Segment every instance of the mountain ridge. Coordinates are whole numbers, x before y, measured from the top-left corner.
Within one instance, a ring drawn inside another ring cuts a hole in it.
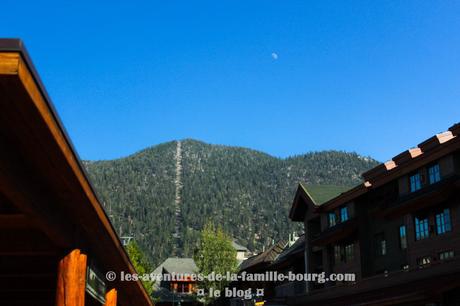
[[[149,147],[125,157],[112,160],[85,161],[84,165],[109,217],[120,236],[132,234],[155,265],[173,254],[180,256],[193,256],[199,232],[208,219],[221,226],[241,243],[253,250],[260,250],[274,240],[284,238],[293,231],[300,231],[301,227],[288,221],[288,210],[299,182],[321,191],[326,199],[360,182],[360,174],[379,163],[373,159],[354,153],[332,150],[308,153],[282,158],[249,148],[210,144],[189,138],[182,140],[176,140]],[[180,142],[180,207],[177,213],[177,148]],[[172,236],[177,233],[178,239]]]
[[[284,157],[271,154],[259,149],[255,149],[248,147],[237,145],[230,145],[217,143],[213,143],[193,138],[183,138],[181,139],[175,139],[167,141],[161,142],[157,144],[150,145],[142,149],[137,150],[127,155],[113,158],[103,159],[84,159],[82,163],[88,163],[112,161],[129,158],[133,156],[143,152],[154,148],[158,146],[165,145],[173,143],[182,142],[191,142],[211,146],[221,147],[225,148],[240,149],[245,150],[265,155],[269,157],[278,159],[283,160],[300,157],[309,154],[321,153],[326,152],[337,152],[349,154],[354,154],[360,158],[372,161],[381,162],[369,156],[363,155],[355,151],[350,151],[333,149],[315,150],[307,151],[304,153],[298,153],[290,155]]]

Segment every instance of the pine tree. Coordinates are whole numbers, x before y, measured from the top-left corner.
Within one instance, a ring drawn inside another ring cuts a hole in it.
[[[147,258],[134,240],[131,240],[127,246],[126,245],[126,250],[133,265],[138,275],[148,274],[152,272],[151,266]],[[154,282],[152,281],[143,280],[142,282],[149,296],[151,296],[153,289]]]

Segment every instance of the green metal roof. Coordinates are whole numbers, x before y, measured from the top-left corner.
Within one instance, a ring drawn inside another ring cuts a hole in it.
[[[301,183],[300,184],[304,192],[308,194],[313,201],[315,205],[320,205],[339,195],[343,192],[348,190],[351,188],[348,186],[324,185],[305,185]]]
[[[159,274],[161,273],[163,269],[170,273],[183,274],[192,274],[197,273],[198,269],[193,259],[191,258],[176,258],[172,257],[167,259],[161,264],[161,265],[156,268],[154,272],[155,274]]]
[[[235,250],[238,251],[242,251],[249,252],[249,250],[245,247],[239,244],[234,241],[232,241],[232,245]]]

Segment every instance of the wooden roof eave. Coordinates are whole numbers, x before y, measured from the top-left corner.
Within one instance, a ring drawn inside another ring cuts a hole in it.
[[[460,149],[460,137],[456,136],[446,142],[439,145],[432,149],[431,149],[429,153],[424,153],[414,158],[410,162],[406,162],[405,164],[397,166],[391,170],[375,179],[372,183],[374,188],[381,186],[397,178],[408,174],[424,165],[428,164],[437,160],[440,158],[457,150]]]
[[[299,222],[303,222],[305,218],[306,211],[316,212],[319,206],[312,197],[304,186],[300,183],[299,183],[289,214],[289,218],[293,221]]]
[[[84,215],[83,220],[74,220],[77,224],[81,221],[86,227],[87,233],[93,231],[101,235],[86,235],[88,240],[94,248],[96,257],[101,261],[113,266],[114,270],[122,270],[128,273],[134,273],[135,269],[129,259],[112,225],[104,211],[75,150],[47,94],[21,41],[10,40],[0,40],[0,75],[10,78],[17,78],[24,88],[24,95],[28,96],[33,103],[24,106],[27,110],[27,114],[35,114],[33,120],[42,122],[48,129],[44,138],[51,137],[58,150],[54,153],[60,156],[66,167],[65,171],[70,171],[74,176],[68,179],[73,183],[75,190],[81,190],[75,197],[85,199],[81,206],[76,207],[65,202],[60,203],[71,214],[67,217],[71,218],[74,212],[74,218]],[[153,305],[147,293],[140,282],[131,282],[123,285],[131,289],[125,294],[129,295],[126,299],[127,306],[133,303],[139,305]],[[108,249],[101,249],[100,245],[108,246]]]
[[[384,185],[395,179],[413,171],[425,164],[432,162],[460,148],[460,137],[458,137],[458,124],[451,127],[453,136],[448,138],[435,146],[431,146],[428,154],[418,150],[417,148],[411,149],[396,156],[396,160],[403,159],[404,162],[398,165],[393,161],[381,164],[365,173],[364,175],[371,177],[371,182],[367,181],[355,187],[324,203],[320,207],[319,211],[326,211],[333,209],[346,203],[352,201],[366,193],[370,189],[374,189]],[[428,140],[433,141],[438,137],[433,137]],[[406,156],[410,154],[410,158]],[[378,172],[378,174],[374,174],[374,172]]]

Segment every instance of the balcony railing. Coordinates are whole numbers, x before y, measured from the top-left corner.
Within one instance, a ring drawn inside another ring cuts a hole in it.
[[[313,245],[325,245],[341,239],[342,238],[353,233],[357,228],[358,223],[356,218],[351,218],[346,221],[337,224],[337,225],[330,227],[325,230],[316,238],[311,241]]]
[[[306,282],[300,281],[293,281],[295,282],[290,282],[284,283],[275,287],[275,293],[276,297],[280,298],[282,297],[286,297],[304,294],[306,291]]]

